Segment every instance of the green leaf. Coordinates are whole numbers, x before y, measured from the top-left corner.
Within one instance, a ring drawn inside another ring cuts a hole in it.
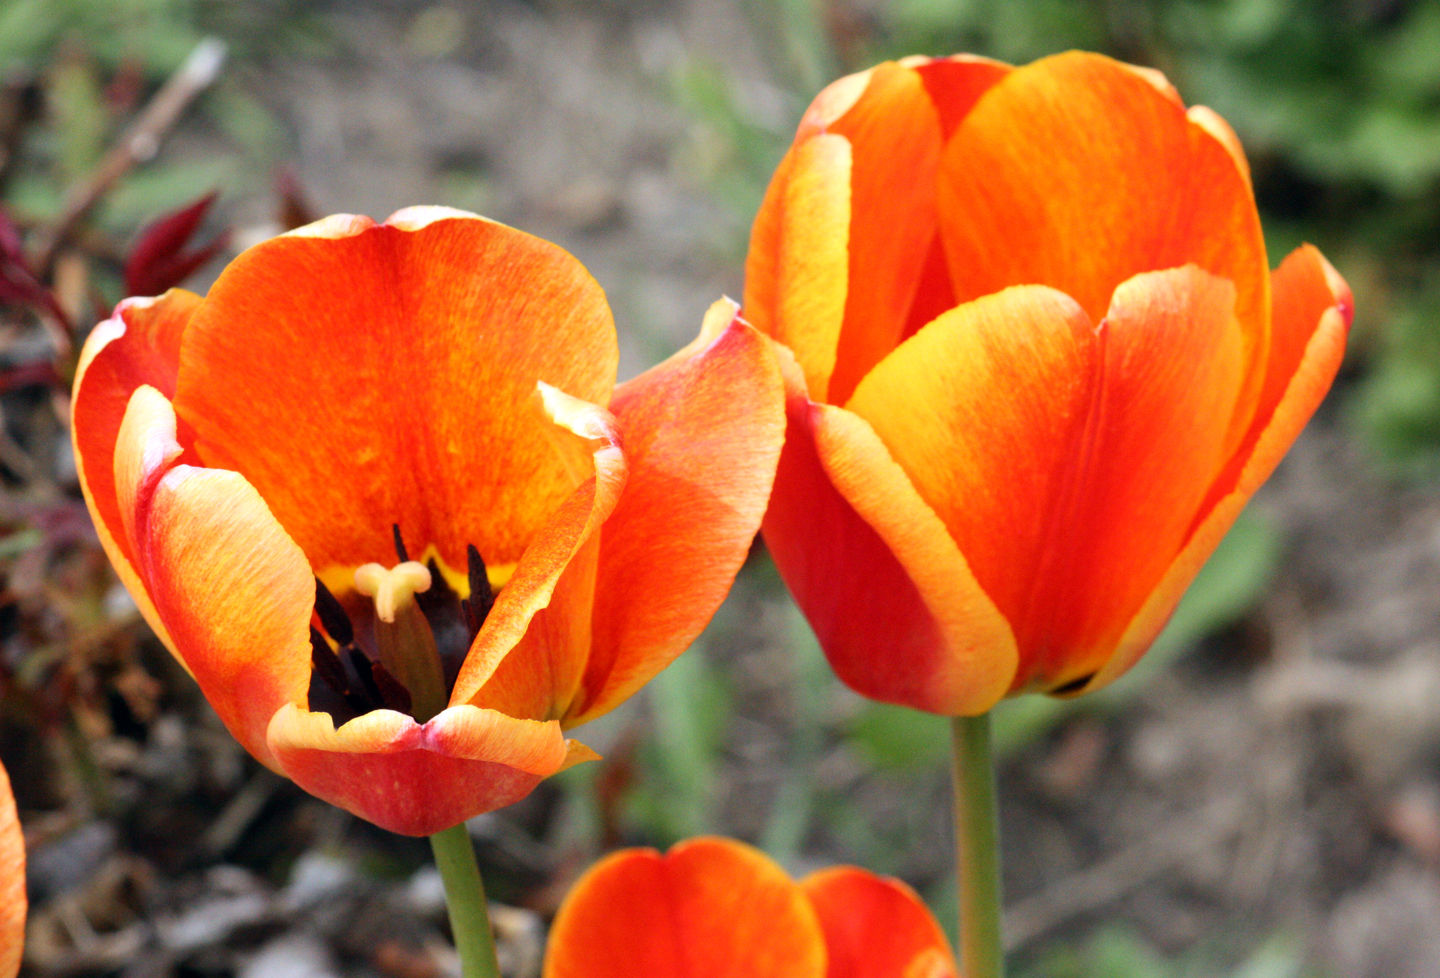
[[[867,702],[857,714],[847,731],[849,741],[867,760],[882,770],[909,771],[931,768],[945,761],[949,754],[950,735],[946,718],[909,708],[876,702]]]
[[[642,755],[647,770],[633,800],[638,814],[647,821],[654,835],[668,842],[714,830],[715,767],[726,722],[731,712],[731,695],[723,678],[695,647],[681,656],[648,685],[654,716],[654,734]]]

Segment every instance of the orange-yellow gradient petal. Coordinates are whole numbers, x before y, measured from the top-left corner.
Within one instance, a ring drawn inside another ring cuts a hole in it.
[[[787,438],[764,528],[767,546],[840,677],[866,696],[941,713],[982,713],[1001,695],[1037,690],[1069,694],[1110,680],[1141,654],[1239,509],[1273,468],[1323,396],[1342,352],[1352,299],[1342,280],[1311,247],[1299,251],[1270,274],[1244,152],[1229,124],[1203,105],[1189,108],[1162,73],[1074,51],[1018,68],[967,56],[903,59],[839,81],[816,98],[774,180],[755,224],[747,267],[747,316],[793,353],[798,366],[787,401]]]
[[[712,307],[698,341],[669,360],[619,387],[611,404],[622,432],[631,475],[614,514],[601,531],[591,650],[581,693],[564,716],[568,727],[615,707],[677,656],[694,640],[726,595],[761,524],[783,439],[783,382],[770,344],[738,317],[735,305],[724,299]]]
[[[348,567],[393,556],[390,525],[397,522],[406,539],[432,543],[451,567],[464,567],[466,544],[476,544],[489,564],[513,564],[551,511],[575,489],[547,436],[544,417],[527,408],[540,381],[585,401],[606,404],[613,384],[617,353],[611,317],[600,288],[576,260],[554,245],[492,221],[435,210],[400,212],[385,226],[340,220],[265,242],[243,253],[222,273],[187,329],[175,402],[177,414],[194,429],[196,450],[204,463],[244,474],[317,569]]]
[[[77,370],[72,429],[81,484],[98,513],[103,529],[120,544],[122,555],[131,558],[123,539],[113,476],[115,443],[132,391],[145,384],[172,398],[174,394],[181,337],[201,298],[178,288],[157,299],[128,299],[120,304],[113,318],[98,325],[86,343]]]
[[[1010,73],[981,97],[947,145],[940,182],[942,232],[958,299],[964,301],[1020,284],[1045,284],[1072,296],[1095,322],[1105,315],[1115,288],[1135,274],[1194,264],[1235,284],[1237,313],[1257,357],[1263,357],[1269,306],[1267,265],[1258,217],[1246,178],[1225,145],[1144,77],[1102,56],[1074,52],[1045,59]]]
[[[1274,470],[1327,393],[1343,359],[1346,338],[1353,313],[1353,298],[1347,284],[1312,246],[1304,246],[1288,256],[1274,275],[1276,343],[1272,347],[1272,359],[1253,439],[1212,488],[1212,499],[1202,511],[1188,540],[1135,618],[1131,621],[1114,654],[1085,689],[1094,689],[1116,678],[1136,662],[1159,633],[1186,589],[1250,498]]]
[[[838,134],[825,134],[796,144],[781,162],[755,220],[746,267],[745,312],[751,323],[792,350],[816,399],[824,398],[835,364],[845,313],[849,259],[847,253],[852,155],[850,142]]]
[[[924,498],[938,513],[977,577],[1015,630],[1021,661],[1012,688],[1064,685],[1095,671],[1183,542],[1196,508],[1224,463],[1226,435],[1244,374],[1230,284],[1191,267],[1137,277],[1119,290],[1110,313],[1098,330],[1068,297],[1040,286],[1018,287],[958,307],[918,333],[875,370],[857,391],[849,408],[870,422]]]
[[[823,934],[814,909],[799,887],[770,858],[750,847],[727,839],[701,838],[676,844],[664,856],[653,850],[627,850],[613,854],[592,867],[573,887],[551,928],[544,970],[545,978],[820,978],[827,974]]]
[[[10,782],[4,766],[0,764],[0,978],[15,978],[20,966],[24,942],[24,929],[27,910],[27,896],[25,882],[25,846]]]
[[[310,677],[309,619],[314,600],[314,579],[302,553],[283,531],[252,486],[236,473],[176,464],[179,454],[172,407],[159,392],[147,386],[136,390],[118,435],[115,457],[116,477],[129,540],[148,594],[178,654],[228,728],[249,751],[273,769],[279,767],[266,746],[265,733],[273,714],[285,703],[304,703]]]
[[[508,584],[501,591],[458,676],[450,702],[469,703],[529,719],[556,720],[571,700],[582,675],[590,646],[590,619],[594,593],[595,535],[617,506],[628,481],[629,464],[620,446],[620,435],[613,414],[543,384],[536,400],[555,428],[549,435],[585,446],[590,462],[590,473],[533,537]]]
[[[173,645],[140,582],[122,520],[114,476],[115,442],[133,390],[144,384],[172,397],[178,369],[179,347],[184,328],[201,300],[193,294],[175,288],[159,298],[127,299],[118,306],[113,317],[95,327],[82,350],[75,378],[71,429],[78,480],[95,519],[96,531],[106,552],[148,623],[173,651]]]
[[[914,174],[935,171],[942,148],[940,120],[919,73],[889,62],[874,69],[863,97],[831,126],[830,132],[845,137],[851,145],[850,214],[848,233],[848,279],[845,314],[826,400],[843,403],[863,375],[897,343],[916,289],[923,260],[938,230],[934,185],[929,181],[912,179]]]
[[[564,739],[558,724],[519,719],[466,705],[449,708],[422,725],[407,715],[388,710],[372,711],[336,729],[330,716],[287,706],[276,713],[268,731],[268,744],[289,777],[306,790],[390,831],[411,836],[430,835],[480,813],[509,805],[527,796],[538,782],[576,761],[575,752],[594,757],[588,750]]]
[[[866,696],[943,713],[981,711],[1003,694],[1015,669],[1015,644],[1008,624],[981,589],[934,511],[923,501],[868,424],[849,412],[811,405],[792,360],[787,383],[787,430],[770,505],[764,519],[764,537],[783,577],[841,679]]]
[[[332,216],[250,249],[232,263],[205,299],[175,290],[155,300],[128,300],[88,340],[77,373],[72,422],[82,485],[107,552],[148,621],[196,680],[230,731],[258,759],[317,795],[399,833],[427,834],[524,797],[539,780],[595,755],[561,728],[614,707],[690,643],[724,596],[759,523],[781,443],[782,386],[770,343],[735,317],[733,303],[682,355],[615,391],[616,335],[601,289],[577,261],[554,245],[476,216],[435,206],[399,211],[384,224],[349,215]],[[362,563],[393,564],[401,550],[441,561],[438,570],[457,592],[424,610],[444,642],[443,666],[458,669],[448,708],[424,723],[393,709],[406,701],[369,663],[376,651],[369,605],[348,586]],[[338,596],[349,625],[317,605],[317,577]],[[340,646],[341,668],[326,672],[324,641]],[[479,573],[488,576],[491,593],[466,594]]]
[[[827,978],[910,978],[917,975],[952,978],[955,974],[952,954],[947,938],[924,903],[910,887],[896,879],[879,876],[856,867],[837,867],[813,873],[799,883],[817,912],[824,933],[828,956]]]

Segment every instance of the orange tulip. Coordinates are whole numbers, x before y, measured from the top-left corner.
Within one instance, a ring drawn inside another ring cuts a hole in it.
[[[0,764],[0,978],[15,978],[19,971],[24,941],[24,928],[27,909],[27,898],[25,882],[25,848],[10,782],[4,766]]]
[[[831,84],[812,104],[755,221],[747,268],[746,315],[791,351],[787,439],[763,533],[780,570],[842,679],[865,696],[947,715],[983,714],[1003,696],[1029,691],[1073,694],[1108,683],[1132,665],[1158,634],[1190,580],[1317,407],[1340,364],[1353,303],[1347,286],[1315,249],[1302,246],[1269,273],[1246,161],[1232,130],[1208,108],[1187,108],[1160,74],[1089,54],[1069,52],[1018,69],[973,57],[888,63]]]
[[[953,978],[955,973],[948,942],[924,904],[906,884],[853,867],[838,867],[813,874],[797,884],[759,850],[725,838],[698,838],[675,845],[664,856],[649,848],[617,851],[590,869],[575,885],[559,911],[549,936],[544,978],[792,978]]]
[[[623,702],[689,644],[722,600],[759,524],[783,434],[783,384],[765,340],[735,317],[734,304],[716,303],[695,344],[645,374],[615,388],[617,344],[604,294],[580,264],[556,246],[491,221],[439,208],[409,208],[378,225],[364,217],[334,216],[247,250],[225,270],[205,299],[176,289],[157,299],[128,299],[87,341],[74,388],[73,438],[83,488],[104,547],[146,619],[197,681],[227,727],[256,758],[313,793],[395,832],[423,836],[520,799],[546,776],[594,754],[562,732]]]

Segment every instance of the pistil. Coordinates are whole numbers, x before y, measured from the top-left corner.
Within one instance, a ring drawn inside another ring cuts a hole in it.
[[[388,672],[410,695],[412,716],[423,724],[447,707],[446,679],[432,629],[416,600],[416,592],[426,592],[432,585],[432,575],[425,566],[415,561],[405,561],[390,569],[375,563],[363,565],[354,572],[355,591],[374,599],[376,645],[380,661]]]

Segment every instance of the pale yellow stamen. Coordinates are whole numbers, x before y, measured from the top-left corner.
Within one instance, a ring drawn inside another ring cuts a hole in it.
[[[373,599],[377,616],[384,622],[393,623],[399,610],[409,605],[414,599],[414,593],[427,591],[432,585],[431,574],[425,566],[415,561],[407,561],[389,569],[378,563],[367,563],[354,571],[354,586],[356,591]]]

